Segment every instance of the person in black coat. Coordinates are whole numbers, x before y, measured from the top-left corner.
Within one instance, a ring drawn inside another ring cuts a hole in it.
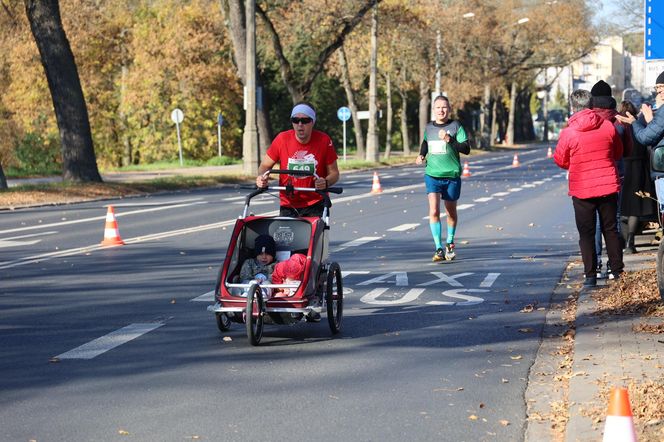
[[[627,220],[627,228],[622,230],[625,241],[625,248],[623,253],[629,254],[637,252],[635,245],[635,236],[638,232],[642,221],[657,219],[657,205],[652,199],[636,196],[637,191],[655,195],[654,184],[650,177],[649,153],[645,146],[634,139],[631,126],[625,125],[626,135],[631,142],[630,148],[625,148],[624,165],[624,179],[622,191],[621,216]],[[639,113],[630,101],[621,101],[618,111],[620,115],[626,116],[628,112],[633,115]]]

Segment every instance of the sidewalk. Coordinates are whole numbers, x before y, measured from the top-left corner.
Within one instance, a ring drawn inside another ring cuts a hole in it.
[[[563,280],[553,296],[543,333],[542,345],[531,370],[526,396],[529,420],[524,441],[563,440],[567,442],[584,441],[602,441],[607,405],[603,399],[611,387],[627,387],[631,379],[639,382],[660,379],[664,376],[664,337],[660,335],[634,331],[634,326],[645,323],[662,323],[662,318],[646,318],[641,315],[626,315],[610,311],[600,315],[597,301],[592,298],[592,294],[607,284],[607,280],[599,280],[600,287],[594,291],[580,291],[576,306],[576,313],[574,318],[565,317],[563,305],[579,291],[579,283],[582,279],[582,266],[579,257],[569,265]],[[648,246],[652,235],[639,237],[639,253],[624,256],[625,273],[655,268],[657,246]],[[637,433],[638,441],[664,440],[664,422],[659,421],[648,427],[648,436]],[[567,405],[568,417],[564,437],[561,431],[565,421],[559,418],[564,414]],[[629,390],[630,400],[634,409],[633,391]],[[566,341],[572,344],[569,349],[564,349]],[[658,435],[653,440],[651,430]],[[570,319],[574,322],[570,328]]]
[[[604,317],[596,314],[599,309],[596,301],[591,297],[592,293],[582,291],[579,296],[576,314],[576,331],[574,349],[574,361],[569,386],[569,416],[565,440],[574,441],[601,440],[608,403],[597,403],[599,389],[627,386],[628,380],[633,379],[641,381],[658,379],[664,375],[664,341],[661,335],[633,331],[634,327],[645,322],[662,322],[656,318],[646,318],[640,315],[625,315]],[[656,246],[651,247],[639,247],[639,254],[624,255],[625,271],[630,272],[655,268]],[[583,415],[589,408],[599,407],[602,411],[601,422],[596,422],[597,417]],[[579,265],[577,277],[581,278],[581,269]],[[660,440],[664,439],[664,434],[660,433]],[[647,440],[642,437],[638,440]]]
[[[232,164],[234,165],[218,166],[192,167],[168,169],[149,171],[106,172],[101,174],[104,182],[132,182],[143,181],[176,176],[199,176],[222,175],[243,175],[243,164]],[[12,187],[27,184],[36,184],[58,182],[63,182],[62,176],[53,176],[51,177],[28,178],[12,179],[7,179],[8,187]]]

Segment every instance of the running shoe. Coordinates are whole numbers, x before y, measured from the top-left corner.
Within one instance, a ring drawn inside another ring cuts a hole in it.
[[[454,252],[455,247],[454,243],[447,243],[445,249],[445,259],[449,261],[454,260],[456,256],[455,250]]]
[[[444,260],[445,258],[445,254],[442,248],[438,248],[434,254],[432,258],[432,261],[435,262],[439,262]]]

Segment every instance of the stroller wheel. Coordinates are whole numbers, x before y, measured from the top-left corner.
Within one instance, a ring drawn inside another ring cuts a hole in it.
[[[343,289],[340,265],[335,262],[330,265],[330,267],[327,275],[326,288],[326,295],[325,295],[327,310],[327,315],[328,321],[332,334],[338,334],[341,328],[343,313]]]
[[[216,320],[218,328],[220,331],[224,332],[229,330],[231,326],[231,319],[224,313],[216,313]]]
[[[259,344],[262,337],[264,321],[263,319],[264,302],[259,284],[254,283],[250,287],[247,294],[245,316],[247,335],[251,345],[255,346]]]

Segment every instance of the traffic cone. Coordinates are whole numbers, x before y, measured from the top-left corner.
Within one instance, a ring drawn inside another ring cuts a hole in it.
[[[469,168],[469,166],[467,160],[464,164],[462,173],[462,177],[470,177],[471,175]]]
[[[104,234],[104,238],[100,245],[109,246],[116,246],[125,244],[121,238],[119,234],[118,226],[113,207],[109,205],[108,207],[105,224]]]
[[[603,442],[636,442],[636,436],[633,422],[633,418],[629,401],[628,392],[626,388],[618,388],[614,387],[611,391],[609,401],[609,406],[604,429]]]
[[[377,172],[374,172],[373,179],[373,181],[371,193],[381,193],[382,191],[381,185],[379,179]]]
[[[553,153],[551,147],[548,147],[547,156],[547,158],[551,158],[553,157]]]
[[[520,165],[517,154],[515,154],[513,158],[512,168],[513,167],[519,167]]]

